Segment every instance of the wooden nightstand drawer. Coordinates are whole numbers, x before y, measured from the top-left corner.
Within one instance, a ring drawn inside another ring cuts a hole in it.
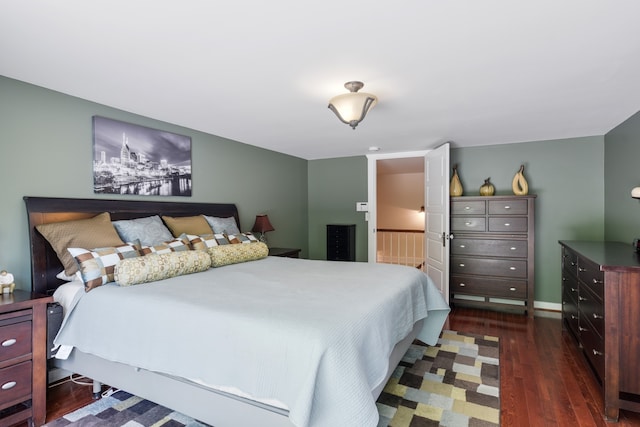
[[[32,350],[32,322],[30,320],[1,326],[0,327],[0,362],[8,361],[17,357],[30,354]]]
[[[27,361],[0,370],[0,408],[6,408],[22,401],[30,399],[32,382],[32,361]]]

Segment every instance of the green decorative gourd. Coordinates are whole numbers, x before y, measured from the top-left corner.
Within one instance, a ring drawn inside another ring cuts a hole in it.
[[[495,192],[495,187],[490,182],[490,177],[486,179],[485,179],[484,183],[480,188],[480,195],[483,196],[493,196]]]

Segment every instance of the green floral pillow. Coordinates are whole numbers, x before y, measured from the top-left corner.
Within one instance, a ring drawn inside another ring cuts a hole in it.
[[[211,258],[211,266],[216,267],[249,261],[261,259],[268,256],[268,247],[262,241],[250,244],[233,244],[216,246],[208,248],[207,251]]]
[[[130,286],[203,271],[207,270],[211,265],[211,258],[206,252],[200,251],[181,251],[159,254],[153,254],[142,257],[122,260],[116,267],[114,277],[116,282],[121,286]]]

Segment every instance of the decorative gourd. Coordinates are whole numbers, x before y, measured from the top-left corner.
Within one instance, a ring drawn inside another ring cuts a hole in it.
[[[450,188],[450,196],[456,197],[458,196],[462,196],[463,192],[463,188],[460,180],[458,175],[457,168],[457,163],[453,168],[453,175],[451,179]]]
[[[523,171],[524,173],[524,165],[521,165],[519,170],[514,177],[512,183],[512,187],[514,195],[528,195],[528,185],[527,181],[524,176]]]
[[[490,176],[489,178],[485,179],[484,183],[480,188],[480,195],[483,196],[490,196],[494,195],[495,191],[495,187],[490,182]]]

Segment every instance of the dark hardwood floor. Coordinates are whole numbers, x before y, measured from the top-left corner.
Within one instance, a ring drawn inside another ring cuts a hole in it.
[[[530,427],[541,426],[573,426],[587,427],[596,426],[640,426],[640,414],[621,410],[618,424],[608,423],[603,418],[602,391],[585,359],[568,333],[564,331],[558,313],[538,312],[534,319],[518,314],[462,308],[454,308],[444,328],[459,331],[500,337],[501,387],[501,427],[522,426]],[[76,385],[69,380],[48,389],[47,423],[92,401],[91,386]]]

